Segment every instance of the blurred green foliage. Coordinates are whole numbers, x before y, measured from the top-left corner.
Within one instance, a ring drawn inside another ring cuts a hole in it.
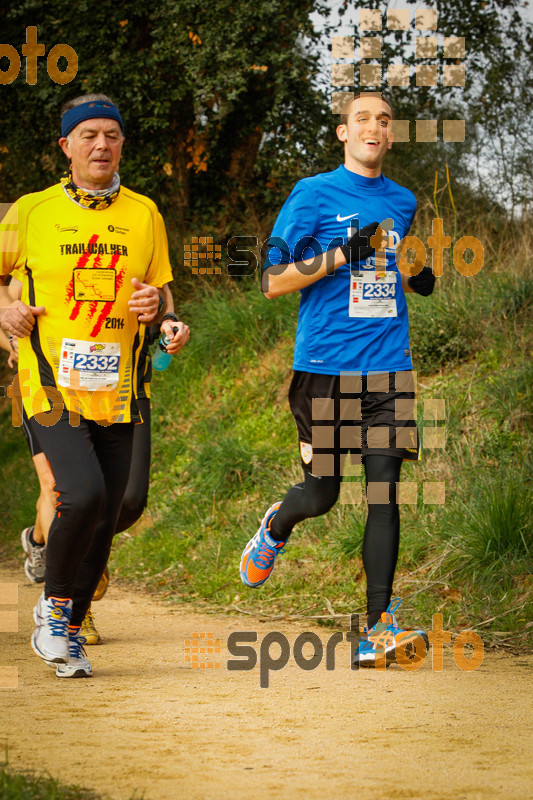
[[[338,118],[330,111],[330,64],[324,65],[324,55],[331,47],[330,37],[349,7],[357,16],[361,8],[380,8],[385,19],[386,6],[375,1],[355,0],[337,5],[338,17],[322,0],[259,0],[254,4],[215,0],[207,6],[195,0],[134,0],[125,6],[107,2],[28,0],[0,6],[1,38],[21,52],[28,26],[37,26],[37,39],[48,53],[54,44],[67,43],[78,54],[78,73],[72,82],[59,86],[48,76],[45,56],[37,59],[37,84],[26,84],[24,57],[19,75],[12,83],[0,86],[0,198],[5,202],[54,182],[66,164],[57,144],[61,103],[79,94],[104,91],[119,104],[126,126],[126,146],[121,171],[124,183],[156,200],[171,223],[171,239],[182,239],[188,231],[208,227],[222,242],[235,233],[251,233],[265,239],[274,215],[297,178],[337,166],[342,152],[334,133]],[[467,119],[467,137],[464,144],[422,143],[413,141],[394,146],[387,167],[389,175],[431,198],[435,170],[450,162],[457,195],[471,196],[475,169],[469,153],[484,152],[487,164],[507,162],[507,169],[499,169],[500,195],[524,209],[524,181],[502,196],[502,184],[531,169],[530,142],[519,135],[532,108],[532,83],[526,60],[533,44],[532,30],[519,15],[523,0],[489,0],[476,4],[463,0],[452,4],[436,0],[428,4],[438,10],[438,35],[465,37],[466,86],[453,88],[416,86],[414,65],[428,62],[415,56],[414,38],[429,33],[415,30],[415,0],[406,0],[411,18],[409,31],[381,30],[383,76],[389,63],[409,63],[413,75],[410,86],[389,89],[399,118]],[[440,70],[456,60],[444,57],[441,45],[435,62]],[[485,199],[477,198],[478,204],[492,205],[496,199],[489,186]],[[353,30],[357,66],[359,28]],[[485,134],[498,150],[488,154]],[[61,58],[57,66],[63,70],[67,63]],[[248,230],[237,230],[245,222]]]

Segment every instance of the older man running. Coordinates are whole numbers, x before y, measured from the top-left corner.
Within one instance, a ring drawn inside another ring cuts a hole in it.
[[[165,225],[153,201],[120,185],[118,170],[124,138],[124,126],[118,107],[105,95],[88,95],[71,100],[63,109],[59,144],[69,160],[69,168],[58,183],[45,190],[21,197],[4,219],[13,241],[0,255],[2,277],[16,270],[23,280],[22,298],[2,311],[1,323],[5,330],[19,337],[19,384],[26,415],[51,466],[57,496],[56,513],[49,532],[44,591],[34,611],[36,627],[32,637],[32,649],[62,677],[92,676],[92,668],[84,653],[80,627],[106,563],[129,474],[134,423],[141,420],[135,392],[139,359],[146,324],[162,318],[166,306],[160,288],[172,280]],[[173,319],[163,323],[176,351],[188,336],[187,327]]]

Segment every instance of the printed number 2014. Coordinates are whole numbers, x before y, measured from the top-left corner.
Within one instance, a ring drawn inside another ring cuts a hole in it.
[[[120,318],[113,318],[109,317],[106,319],[105,326],[106,328],[117,329],[124,329],[124,319]]]

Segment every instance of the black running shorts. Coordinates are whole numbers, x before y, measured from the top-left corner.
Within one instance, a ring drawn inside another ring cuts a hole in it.
[[[408,460],[418,460],[419,446],[415,415],[415,390],[413,373],[409,371],[363,375],[349,373],[333,376],[295,370],[289,392],[289,402],[298,430],[302,466],[304,470],[318,476],[342,476],[347,452],[352,452],[352,464],[358,464],[366,455],[377,454],[392,455]]]
[[[39,443],[37,431],[36,429],[37,425],[34,418],[29,419],[23,406],[22,411],[22,429],[26,439],[32,458],[43,452]]]

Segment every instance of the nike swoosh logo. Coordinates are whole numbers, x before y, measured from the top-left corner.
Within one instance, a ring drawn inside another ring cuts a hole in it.
[[[354,213],[347,216],[342,217],[339,215],[337,215],[337,221],[341,222],[347,220],[356,216],[358,216],[358,212]]]

